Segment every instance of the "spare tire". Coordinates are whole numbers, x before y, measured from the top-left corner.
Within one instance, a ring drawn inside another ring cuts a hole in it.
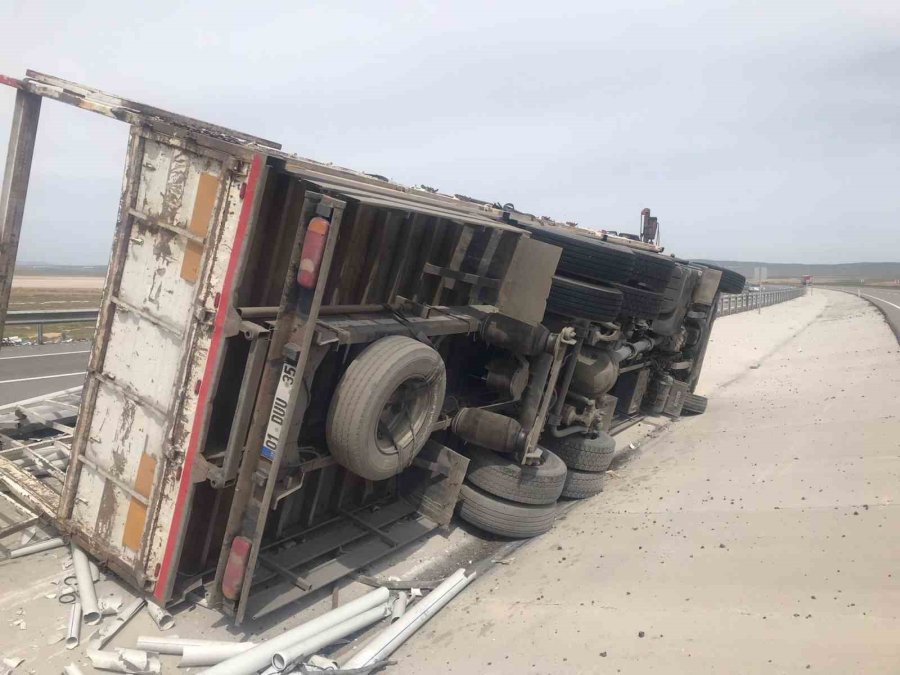
[[[560,438],[547,435],[542,438],[542,445],[549,447],[571,469],[592,472],[602,472],[607,470],[612,460],[615,450],[615,440],[608,434],[601,431],[598,436],[593,438],[576,434]]]
[[[610,284],[621,292],[623,299],[621,310],[621,315],[645,319],[656,319],[661,312],[664,299],[664,294],[620,284]]]
[[[567,231],[558,227],[539,227],[518,224],[529,231],[534,239],[561,247],[562,251],[557,271],[564,275],[594,281],[629,281],[633,276],[635,261],[633,251],[628,247],[608,243],[596,238]]]
[[[635,266],[632,281],[640,284],[653,291],[663,291],[667,288],[677,263],[673,258],[649,251],[634,249],[633,253],[635,258]]]
[[[586,472],[573,469],[569,469],[564,488],[560,496],[571,499],[584,499],[595,495],[601,492],[603,488],[604,473]]]
[[[406,336],[391,336],[377,340],[364,349],[351,363],[341,378],[330,403],[326,426],[327,445],[336,462],[356,474],[370,480],[380,480],[398,474],[409,465],[428,439],[443,404],[446,382],[446,373],[442,357],[430,346]]]
[[[692,415],[702,414],[706,411],[708,401],[706,397],[688,392],[685,397],[682,407],[682,415]]]
[[[554,276],[547,302],[547,310],[567,317],[585,319],[598,322],[612,321],[619,315],[623,302],[623,293],[616,289],[560,276]]]
[[[746,277],[732,270],[705,262],[693,263],[699,265],[722,272],[719,289],[722,293],[731,294],[737,294],[742,293],[746,283]]]
[[[519,503],[528,504],[548,504],[555,503],[559,497],[565,483],[567,468],[563,461],[550,451],[543,449],[543,464],[528,466],[523,465],[488,449],[470,445],[467,449],[467,454],[470,460],[466,477],[470,483],[493,495]]]
[[[557,509],[557,504],[534,505],[517,503],[499,498],[484,492],[478,488],[465,483],[461,488],[459,515],[462,519],[485,531],[501,536],[520,539],[534,537],[551,529],[555,520]]]

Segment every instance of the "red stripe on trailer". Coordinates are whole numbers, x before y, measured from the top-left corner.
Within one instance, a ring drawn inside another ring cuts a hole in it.
[[[224,278],[221,299],[217,309],[209,351],[201,384],[189,442],[182,468],[170,531],[153,596],[162,604],[166,601],[168,581],[171,574],[174,554],[184,525],[185,509],[191,483],[191,474],[197,451],[201,431],[210,397],[209,384],[214,378],[214,371],[223,343],[223,332],[227,314],[231,303],[235,271],[245,244],[246,232],[252,211],[254,198],[263,164],[263,155],[255,155],[250,168],[244,200],[235,235],[232,252]]]
[[[4,75],[0,73],[0,84],[6,85],[18,89],[23,89],[23,82],[19,79]]]

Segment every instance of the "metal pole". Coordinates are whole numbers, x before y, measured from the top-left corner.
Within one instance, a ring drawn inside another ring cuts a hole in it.
[[[20,236],[41,106],[41,97],[23,90],[17,90],[0,200],[0,343],[3,336]]]

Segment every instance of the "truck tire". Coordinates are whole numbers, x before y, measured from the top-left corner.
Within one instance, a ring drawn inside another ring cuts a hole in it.
[[[622,315],[646,319],[656,319],[661,312],[664,296],[660,293],[615,283],[611,284],[622,293],[623,299],[621,311]]]
[[[370,480],[380,480],[397,474],[407,467],[426,442],[443,404],[446,382],[445,366],[439,354],[430,346],[406,336],[392,336],[379,339],[368,346],[353,360],[339,381],[329,408],[326,426],[327,444],[336,462],[356,474]]]
[[[742,275],[732,270],[708,263],[695,263],[708,268],[717,270],[722,272],[719,289],[722,293],[731,294],[737,294],[742,293],[746,283],[746,278]]]
[[[601,492],[603,487],[604,474],[595,472],[586,472],[573,469],[569,469],[563,490],[560,496],[571,499],[584,499],[595,495]]]
[[[603,431],[595,438],[588,437],[577,434],[560,438],[552,437],[544,437],[541,442],[564,461],[569,469],[591,472],[602,472],[607,470],[612,460],[615,450],[615,440]]]
[[[562,492],[566,477],[567,468],[563,461],[550,451],[544,450],[543,464],[532,466],[524,466],[488,449],[469,445],[467,452],[470,460],[466,477],[471,484],[492,495],[515,502],[525,504],[551,504],[556,502]]]
[[[666,290],[677,264],[673,258],[648,251],[634,250],[635,264],[632,282],[641,284],[651,291],[660,292]]]
[[[612,321],[619,315],[623,302],[622,292],[616,289],[598,285],[561,276],[554,276],[547,302],[548,311],[568,317],[600,322]]]
[[[632,278],[635,264],[633,251],[627,247],[608,243],[588,236],[564,231],[559,228],[525,226],[519,225],[530,232],[534,239],[561,247],[562,251],[557,271],[567,276],[593,281],[617,281],[626,282]]]
[[[706,411],[708,401],[706,397],[691,393],[687,393],[684,400],[682,408],[682,415],[695,415],[702,414]]]
[[[501,536],[518,539],[530,538],[544,533],[551,529],[556,518],[557,508],[556,504],[534,505],[522,504],[509,501],[490,495],[471,485],[465,484],[461,487],[459,515],[465,521],[487,532]]]

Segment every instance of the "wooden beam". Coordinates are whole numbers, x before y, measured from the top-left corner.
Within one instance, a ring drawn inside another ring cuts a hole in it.
[[[17,254],[41,106],[41,97],[23,90],[17,90],[14,111],[0,200],[0,342],[3,336]]]

